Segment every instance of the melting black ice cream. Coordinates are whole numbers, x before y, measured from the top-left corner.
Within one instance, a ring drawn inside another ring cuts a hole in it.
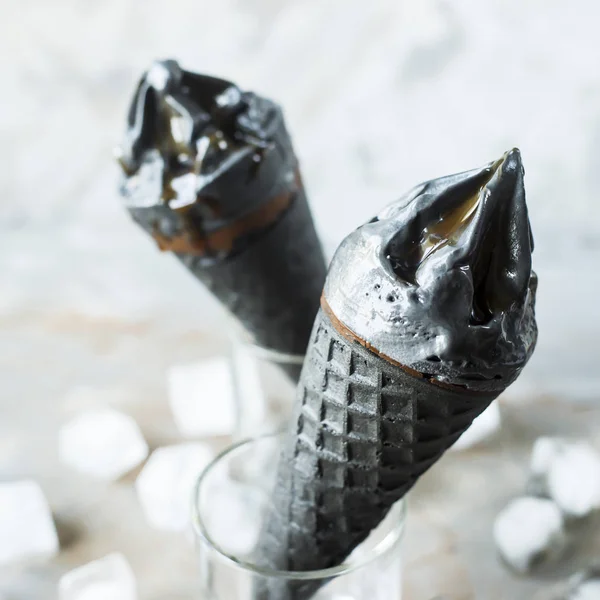
[[[242,89],[228,81],[183,70],[174,60],[155,62],[139,81],[127,118],[127,130],[117,155],[124,174],[121,190],[124,203],[133,218],[157,243],[160,249],[173,252],[244,325],[258,345],[297,357],[304,353],[324,282],[326,267],[307,203],[297,161],[280,107],[272,101]],[[299,363],[292,370],[299,373]]]
[[[532,239],[526,207],[521,159],[518,150],[485,167],[421,184],[350,235],[341,243],[332,261],[298,387],[295,416],[284,440],[274,486],[256,551],[256,561],[268,569],[303,571],[339,566],[384,518],[392,507],[470,426],[473,420],[516,379],[534,350],[537,334],[534,312],[536,279],[531,269]],[[324,582],[279,580],[275,577],[256,582],[255,600],[307,600]]]
[[[256,235],[273,224],[289,207],[293,195],[299,188],[296,159],[279,108],[271,101],[242,90],[227,81],[182,70],[174,60],[154,63],[140,82],[129,111],[127,132],[119,151],[119,160],[126,176],[122,190],[125,202],[135,219],[154,236],[162,249],[192,253],[209,259],[222,258],[240,251]]]
[[[482,168],[433,180],[420,185],[381,212],[372,222],[360,228],[343,241],[333,262],[324,295],[333,312],[343,324],[380,353],[410,368],[451,384],[464,385],[471,389],[490,390],[510,384],[518,374],[533,350],[537,333],[534,315],[536,277],[531,268],[533,241],[526,207],[522,165],[519,151],[514,149],[499,160]],[[350,259],[358,253],[362,259]]]

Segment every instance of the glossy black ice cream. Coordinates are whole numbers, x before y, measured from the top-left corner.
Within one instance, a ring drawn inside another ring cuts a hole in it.
[[[126,205],[136,220],[153,235],[163,249],[195,253],[210,258],[220,257],[239,251],[256,232],[272,224],[287,207],[291,196],[298,188],[297,165],[280,109],[275,103],[249,92],[244,92],[228,81],[183,70],[174,60],[155,62],[141,79],[129,110],[127,132],[117,154],[125,175],[122,192]]]
[[[121,193],[125,206],[132,217],[156,242],[161,250],[172,252],[245,328],[254,344],[284,355],[282,366],[294,380],[298,378],[326,276],[326,266],[301,179],[298,164],[280,107],[270,100],[242,90],[228,81],[183,70],[175,61],[155,62],[138,83],[127,119],[127,130],[117,156],[124,172]]]
[[[445,453],[500,393],[517,377],[533,351],[537,334],[534,313],[536,279],[531,270],[532,243],[523,187],[523,172],[519,152],[515,150],[483,168],[423,183],[347,237],[338,248],[331,265],[298,386],[294,418],[284,439],[275,480],[256,549],[256,562],[269,569],[309,571],[341,565],[384,519],[388,512]],[[255,600],[309,600],[324,582],[273,579],[255,585]]]
[[[499,160],[482,168],[429,181],[418,186],[345,239],[333,259],[324,296],[332,312],[342,324],[377,353],[435,380],[476,390],[491,391],[505,388],[516,378],[533,351],[537,336],[534,309],[537,278],[532,271],[533,242],[527,211],[520,153],[515,148]]]

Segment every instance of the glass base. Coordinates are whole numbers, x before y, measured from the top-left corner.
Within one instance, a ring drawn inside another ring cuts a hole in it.
[[[261,530],[263,510],[269,500],[277,465],[283,435],[269,435],[241,442],[220,455],[205,471],[198,482],[194,498],[194,519],[200,563],[202,593],[207,600],[373,600],[401,600],[401,562],[400,549],[405,519],[405,502],[401,501],[395,505],[384,520],[354,552],[339,566],[318,571],[296,572],[271,570],[260,565],[253,554]],[[296,590],[305,586],[315,593],[308,596]]]

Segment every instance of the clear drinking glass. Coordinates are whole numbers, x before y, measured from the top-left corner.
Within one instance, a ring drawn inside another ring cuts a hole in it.
[[[230,336],[230,356],[236,406],[236,428],[233,436],[236,441],[263,434],[277,432],[284,428],[290,418],[295,398],[296,384],[305,356],[288,354],[256,345],[245,332],[236,327]]]
[[[314,584],[317,590],[310,600],[401,600],[401,559],[400,550],[406,514],[404,501],[397,503],[384,520],[344,563],[336,567],[318,571],[294,572],[272,570],[257,565],[253,560],[253,550],[259,534],[263,509],[268,499],[275,472],[282,434],[259,437],[241,442],[225,451],[210,464],[198,480],[193,503],[193,518],[200,563],[201,597],[205,600],[293,600],[294,596],[286,593],[288,583]],[[256,589],[270,590],[270,594],[255,596]]]

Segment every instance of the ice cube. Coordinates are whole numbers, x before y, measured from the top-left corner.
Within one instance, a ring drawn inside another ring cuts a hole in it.
[[[525,573],[538,563],[556,558],[562,553],[566,545],[566,539],[562,514],[558,507],[550,500],[531,497],[522,497],[512,501],[497,517],[494,526],[494,539],[500,554],[506,563],[517,572]]]
[[[557,437],[540,437],[534,442],[530,462],[530,470],[533,475],[538,476],[546,476],[554,459],[564,450],[568,443],[565,439]]]
[[[27,480],[0,483],[0,565],[36,557],[50,558],[59,552],[59,541],[48,503],[41,488],[35,481]]]
[[[584,442],[574,442],[565,446],[552,460],[547,474],[548,491],[550,496],[567,516],[582,518],[600,507],[600,455],[588,444]]]
[[[200,474],[212,459],[213,455],[209,447],[204,444],[191,442],[158,448],[152,454],[136,480],[135,487],[146,519],[155,528],[168,531],[184,531],[190,527],[192,494],[195,483]]]
[[[148,447],[136,422],[129,416],[113,409],[103,408],[82,413],[65,424],[59,431],[59,454],[62,461],[67,465],[83,473],[105,480],[115,480],[139,465],[148,456]]]
[[[175,422],[182,435],[190,438],[229,435],[234,431],[236,417],[235,404],[235,394],[230,362],[226,357],[217,357],[192,364],[171,366],[167,373],[167,382],[169,401]]]
[[[126,558],[120,553],[113,553],[104,557],[81,566],[67,573],[59,581],[59,600],[137,600],[137,587],[134,574]]]
[[[578,573],[571,578],[570,583],[570,588],[567,600],[600,600],[600,564],[585,571]]]
[[[470,427],[465,431],[451,448],[453,450],[462,450],[470,448],[484,441],[500,429],[501,423],[501,417],[499,407],[497,402],[493,402],[485,411],[475,418]]]
[[[529,478],[526,485],[526,491],[527,495],[548,498],[549,494],[547,477],[550,466],[555,458],[563,449],[567,442],[563,438],[553,437],[540,437],[534,443],[530,459],[530,471]]]

